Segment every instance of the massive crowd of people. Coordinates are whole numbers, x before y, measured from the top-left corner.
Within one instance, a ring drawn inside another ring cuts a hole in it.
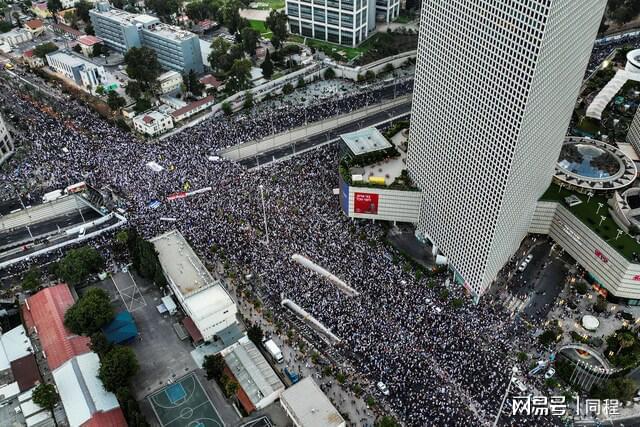
[[[276,310],[282,296],[292,299],[326,325],[343,341],[340,347],[356,369],[373,383],[383,381],[391,391],[385,401],[407,425],[469,426],[487,423],[495,417],[518,350],[530,346],[531,336],[498,304],[487,300],[476,306],[468,302],[458,308],[451,304],[452,298],[465,298],[460,288],[452,287],[448,296],[443,296],[444,278],[440,276],[416,276],[414,269],[392,261],[384,241],[384,225],[367,221],[351,221],[342,214],[338,198],[332,191],[338,184],[338,147],[329,146],[255,170],[246,170],[231,161],[209,159],[215,150],[349,111],[377,101],[383,89],[373,89],[319,101],[306,107],[287,106],[268,112],[211,118],[194,127],[165,139],[143,142],[98,117],[94,112],[73,100],[61,106],[54,101],[39,101],[6,82],[0,82],[0,100],[12,125],[22,132],[17,141],[25,148],[0,174],[0,199],[14,198],[16,191],[35,202],[43,193],[85,180],[97,188],[108,186],[121,195],[129,222],[148,238],[178,227],[202,258],[259,274],[269,303]],[[327,269],[359,291],[359,296],[348,296],[290,259],[297,252]],[[212,190],[189,198],[166,201],[169,194],[182,190],[187,183],[191,190],[211,186]],[[263,185],[270,242],[266,245],[259,185]],[[109,247],[106,236],[93,242],[106,253]],[[411,80],[395,88],[400,94],[412,91]],[[165,169],[156,173],[146,164],[154,160]],[[163,202],[155,209],[148,207],[151,199]],[[538,419],[535,425],[544,425],[554,420]],[[175,223],[160,220],[175,217]]]

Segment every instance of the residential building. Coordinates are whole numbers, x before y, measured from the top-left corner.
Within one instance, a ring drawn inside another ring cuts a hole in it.
[[[308,0],[286,0],[286,10],[289,20],[290,33],[354,47],[366,40],[375,28],[376,0],[352,0],[340,2],[336,0],[325,0],[312,2]],[[388,0],[379,0],[385,2]]]
[[[411,178],[423,192],[417,235],[429,241],[447,257],[455,278],[468,289],[476,301],[494,280],[502,267],[516,251],[527,232],[538,200],[549,186],[607,0],[516,0],[505,2],[490,0],[450,0],[425,2],[422,9],[407,163]]]
[[[54,32],[61,35],[70,37],[71,39],[75,40],[82,36],[83,33],[67,25],[60,23],[53,23],[50,27]]]
[[[32,69],[36,68],[40,68],[44,66],[45,64],[43,59],[38,56],[35,55],[33,50],[28,50],[23,53],[23,59],[28,66],[28,67]]]
[[[158,254],[159,260],[170,288],[187,316],[183,323],[194,342],[211,341],[215,338],[221,338],[224,342],[224,330],[237,324],[236,318],[237,308],[235,303],[219,280],[215,280],[178,230],[174,230],[151,239]],[[186,197],[185,193],[177,193],[173,198]]]
[[[44,32],[44,28],[42,20],[38,19],[33,19],[26,21],[24,24],[24,28],[32,34],[32,38],[38,37],[40,35]]]
[[[273,403],[285,390],[285,386],[255,344],[245,335],[236,342],[220,352],[224,359],[226,366],[223,372],[230,378],[236,380],[239,385],[236,396],[245,411],[249,414],[256,410],[262,409]]]
[[[8,128],[1,114],[0,117],[0,164],[4,163],[14,152],[15,148],[13,138],[10,133]]]
[[[49,18],[52,16],[50,11],[49,11],[47,6],[47,2],[38,2],[32,4],[30,9],[33,14],[37,17],[41,19],[44,19]]]
[[[52,70],[63,75],[67,78],[74,81],[78,86],[92,91],[104,82],[106,73],[104,67],[96,65],[80,58],[64,52],[57,51],[46,55],[46,59],[49,66]]]
[[[192,70],[197,73],[201,73],[203,69],[199,38],[194,34],[174,26],[161,23],[159,19],[153,16],[131,13],[121,10],[111,8],[108,2],[99,2],[96,8],[90,11],[90,17],[96,35],[102,39],[109,48],[119,52],[124,53],[131,48],[145,46],[151,48],[156,52],[159,62],[164,68],[177,71],[184,74]]]
[[[32,33],[28,30],[23,28],[17,28],[5,33],[0,33],[0,40],[4,43],[13,48],[23,43],[30,41],[33,37]]]
[[[98,377],[99,357],[89,349],[89,338],[76,335],[67,330],[64,324],[64,313],[75,302],[67,284],[59,284],[42,290],[26,300],[22,311],[28,330],[38,336],[43,354],[52,373],[64,409],[71,426],[96,427],[102,426],[123,427],[127,425],[122,411],[114,394],[106,391]]]
[[[160,75],[157,79],[160,89],[161,94],[165,94],[179,90],[183,82],[182,75],[176,71],[170,70]]]
[[[207,74],[199,79],[199,82],[203,84],[207,93],[211,93],[213,91],[218,92],[221,88],[222,84],[223,83],[214,76],[210,74]]]
[[[172,112],[171,114],[173,118],[174,122],[178,122],[190,117],[214,105],[215,103],[215,97],[212,95],[193,102],[188,104]]]
[[[87,57],[91,57],[94,56],[94,47],[99,44],[103,44],[103,42],[100,38],[90,35],[83,35],[77,38],[77,42],[81,49],[82,54]]]
[[[148,112],[138,115],[132,119],[135,130],[142,134],[153,136],[159,135],[171,129],[174,127],[172,116],[156,111],[146,111]]]
[[[315,382],[312,377],[306,377],[283,392],[280,397],[280,401],[281,405],[293,423],[295,427],[346,427],[346,422],[342,416],[326,395]]]

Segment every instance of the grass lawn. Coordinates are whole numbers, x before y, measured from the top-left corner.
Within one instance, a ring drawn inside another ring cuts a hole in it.
[[[337,56],[337,52],[345,52],[345,59],[350,60],[371,49],[373,45],[372,39],[377,36],[374,35],[368,40],[363,43],[358,47],[355,48],[332,43],[309,38],[306,39],[306,45],[322,51],[329,56],[333,57]],[[303,44],[304,44],[304,37],[297,35],[291,35],[288,40]]]
[[[640,254],[640,246],[633,237],[624,232],[616,241],[617,231],[619,228],[608,212],[607,198],[600,196],[593,196],[588,203],[588,198],[586,195],[572,192],[565,188],[559,189],[558,185],[552,184],[540,199],[544,201],[555,201],[561,203],[564,208],[568,210],[579,219],[612,247],[629,260],[633,262],[633,252]],[[573,207],[569,207],[564,204],[564,198],[575,193],[583,203]],[[596,212],[598,209],[598,203],[604,204],[597,215]],[[601,215],[605,217],[600,226]]]
[[[271,39],[272,35],[272,33],[266,26],[265,22],[256,20],[249,20],[250,27],[256,30],[260,33],[262,37],[269,39]]]
[[[263,10],[270,10],[272,9],[277,10],[285,8],[285,4],[284,0],[257,0],[254,2],[259,3],[263,3],[267,5],[265,6],[261,6],[256,8],[256,9]]]
[[[415,18],[415,16],[403,15],[402,14],[398,16],[393,22],[402,24],[406,24],[414,20]]]

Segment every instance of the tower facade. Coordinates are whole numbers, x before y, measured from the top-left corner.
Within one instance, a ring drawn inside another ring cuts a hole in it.
[[[427,238],[446,256],[458,279],[478,297],[488,288],[502,267],[516,251],[527,232],[537,201],[550,184],[606,2],[602,0],[434,0],[423,2],[409,141],[408,168],[413,179],[424,193],[417,232]]]
[[[13,139],[1,115],[0,116],[0,164],[4,163],[14,152],[15,149]]]

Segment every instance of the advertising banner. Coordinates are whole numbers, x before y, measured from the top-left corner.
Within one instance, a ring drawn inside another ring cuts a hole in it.
[[[360,193],[356,192],[354,195],[354,213],[377,215],[378,211],[378,200],[379,196],[378,194],[364,193]]]
[[[177,193],[173,193],[167,196],[167,201],[171,201],[173,200],[187,197],[187,193],[185,192],[175,192]]]

